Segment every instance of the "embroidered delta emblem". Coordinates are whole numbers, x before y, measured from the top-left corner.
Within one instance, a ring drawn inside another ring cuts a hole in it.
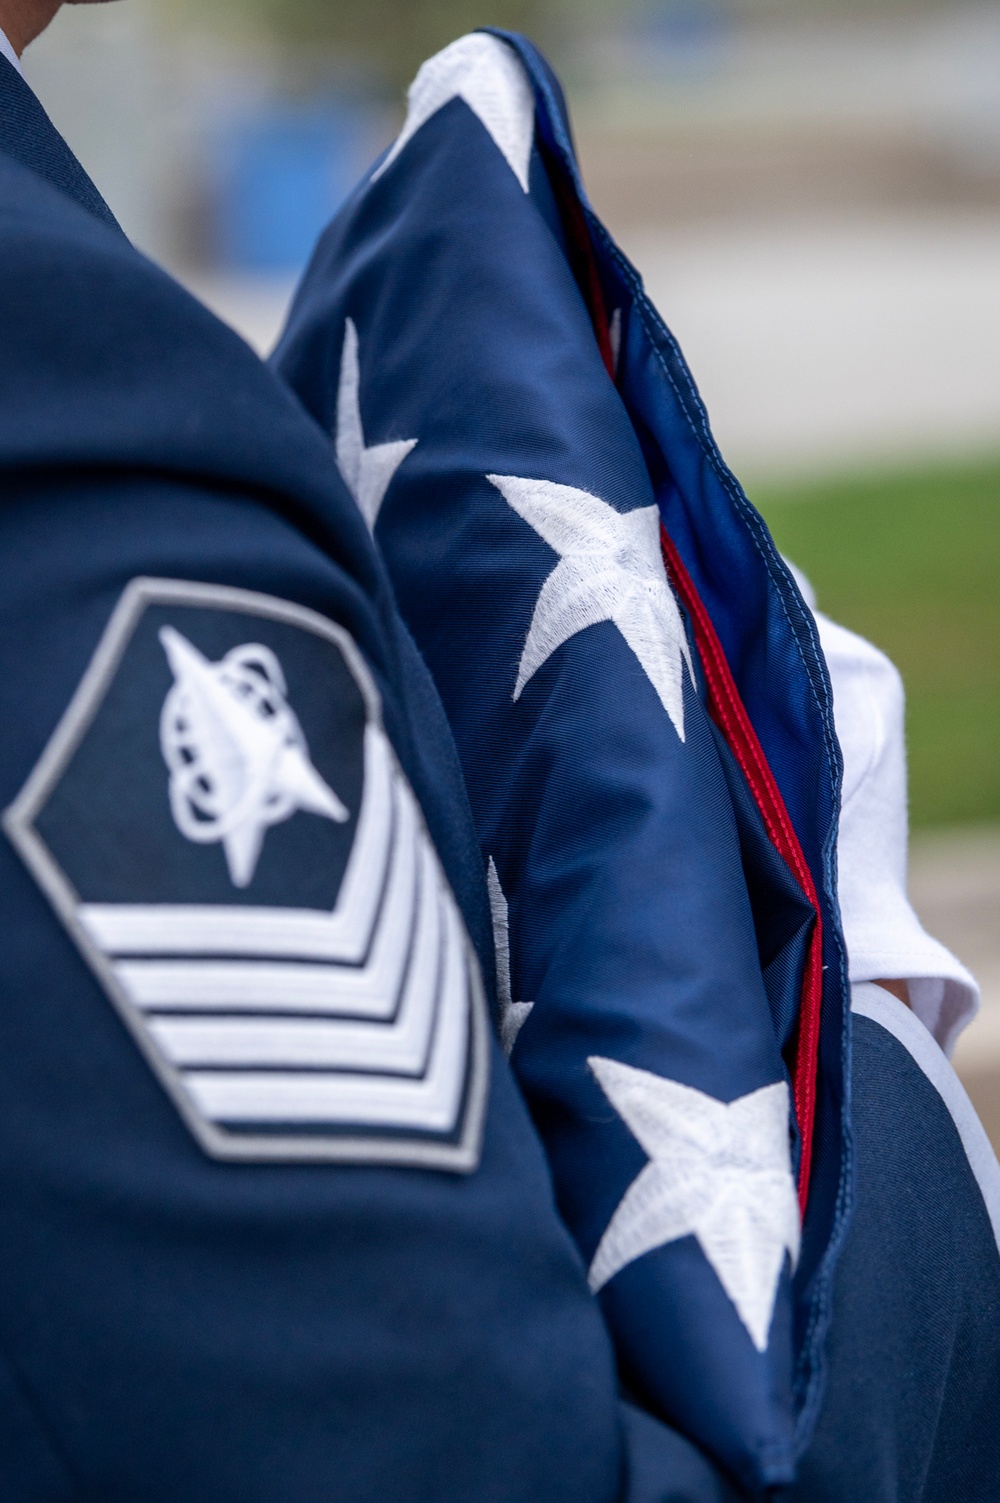
[[[344,823],[349,812],[312,766],[301,729],[285,698],[286,686],[276,654],[256,643],[232,649],[219,664],[211,664],[175,628],[163,627],[158,633],[176,680],[163,706],[160,727],[161,750],[170,772],[170,804],[178,829],[186,838],[201,843],[222,842],[233,885],[245,888],[253,878],[266,829],[289,818],[299,809]]]
[[[418,805],[382,728],[378,693],[353,643],[341,629],[310,610],[249,592],[181,582],[136,580],[120,601],[77,693],[24,790],[5,816],[5,827],[204,1149],[219,1158],[389,1162],[468,1171],[477,1160],[486,1091],[487,1023],[476,960]]]

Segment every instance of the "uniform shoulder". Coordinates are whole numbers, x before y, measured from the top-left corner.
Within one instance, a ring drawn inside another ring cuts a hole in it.
[[[330,441],[288,389],[245,342],[178,283],[129,244],[124,237],[0,151],[0,323],[5,335],[0,365],[0,472],[106,468],[156,472],[163,477],[234,486],[269,498],[312,530],[335,531],[341,552],[346,545],[362,574],[371,575],[372,549],[363,524],[334,470]]]

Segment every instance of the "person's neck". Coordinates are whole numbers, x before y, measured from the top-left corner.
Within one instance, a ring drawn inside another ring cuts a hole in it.
[[[61,6],[63,0],[0,0],[0,29],[19,59],[24,50],[47,26]]]

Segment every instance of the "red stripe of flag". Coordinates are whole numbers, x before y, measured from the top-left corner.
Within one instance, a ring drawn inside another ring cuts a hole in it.
[[[671,538],[661,522],[661,544],[667,571],[690,618],[705,677],[709,712],[721,730],[744,775],[774,846],[796,878],[815,914],[804,973],[792,1067],[793,1096],[801,1143],[798,1191],[800,1210],[804,1214],[808,1195],[815,1124],[823,977],[822,954],[822,920],[814,881],[775,778],[741,698],[711,618]],[[590,233],[581,204],[562,167],[547,150],[543,152],[569,244],[571,267],[589,309],[602,359],[613,382],[615,375],[609,320]]]
[[[705,677],[709,712],[717,723],[744,774],[773,844],[797,879],[815,913],[804,974],[792,1071],[795,1109],[801,1140],[799,1179],[799,1202],[804,1215],[809,1186],[816,1105],[819,1039],[823,980],[822,951],[822,920],[814,881],[778,786],[740,696],[714,626],[673,541],[661,523],[661,544],[667,571],[690,618]]]

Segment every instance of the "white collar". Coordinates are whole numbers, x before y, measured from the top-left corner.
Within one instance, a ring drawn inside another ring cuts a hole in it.
[[[23,77],[23,73],[20,60],[2,29],[0,29],[0,55],[2,55],[13,65],[19,74]]]

